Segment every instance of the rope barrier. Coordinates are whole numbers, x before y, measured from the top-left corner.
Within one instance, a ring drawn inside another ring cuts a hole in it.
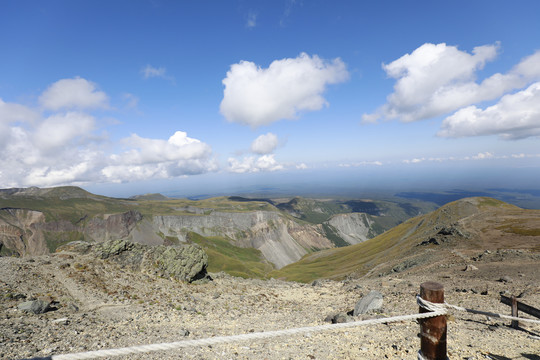
[[[434,317],[446,314],[448,310],[444,309],[438,311],[419,314],[406,315],[376,319],[372,319],[348,323],[317,325],[319,326],[296,328],[264,332],[259,332],[228,336],[223,336],[166,343],[143,345],[113,349],[107,349],[77,353],[54,355],[50,358],[53,360],[79,360],[132,354],[175,349],[188,347],[207,346],[242,341],[263,339],[287,335],[292,335],[348,328],[374,324],[381,324]]]
[[[188,340],[175,342],[143,345],[112,349],[108,349],[68,354],[53,355],[49,357],[41,358],[33,358],[27,360],[78,360],[108,357],[168,350],[190,347],[207,346],[243,341],[264,339],[281,336],[341,329],[377,324],[384,324],[388,323],[422,319],[445,315],[447,314],[449,308],[461,311],[467,312],[499,318],[530,322],[540,324],[540,320],[509,316],[501,314],[465,308],[447,303],[434,303],[426,300],[417,295],[417,304],[430,312],[375,319],[371,319],[347,323],[318,325],[318,326],[296,328],[263,332],[257,332],[245,334]],[[418,354],[418,360],[424,360],[421,351]]]
[[[417,295],[417,301],[418,305],[430,311],[436,311],[451,308],[460,311],[483,315],[491,317],[499,318],[504,319],[515,320],[540,324],[540,320],[531,319],[527,318],[510,316],[502,314],[466,308],[455,305],[450,304],[446,302],[442,303],[433,303],[426,300]]]

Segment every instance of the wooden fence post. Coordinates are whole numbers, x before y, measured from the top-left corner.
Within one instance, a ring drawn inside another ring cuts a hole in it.
[[[512,296],[511,299],[512,303],[511,304],[511,316],[516,317],[518,317],[518,307],[517,300],[515,296]],[[511,325],[511,327],[515,329],[519,329],[519,324],[518,320],[512,320]]]
[[[421,354],[425,360],[447,360],[447,334],[446,315],[441,316],[433,317],[432,318],[420,319],[421,331]],[[420,297],[425,300],[435,303],[444,303],[444,288],[442,284],[434,282],[425,282],[420,285]],[[421,307],[420,308],[420,313],[428,312],[429,311]]]

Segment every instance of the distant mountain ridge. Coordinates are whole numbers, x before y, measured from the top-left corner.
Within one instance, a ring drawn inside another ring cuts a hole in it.
[[[138,200],[158,200],[156,201],[163,200],[170,200],[172,199],[159,193],[149,193],[147,194],[131,196],[129,199]]]
[[[18,188],[0,189],[0,198],[17,197],[39,197],[52,198],[57,197],[61,199],[80,198],[98,198],[100,195],[95,195],[75,186],[63,186],[65,187],[41,188],[36,187],[22,188]]]

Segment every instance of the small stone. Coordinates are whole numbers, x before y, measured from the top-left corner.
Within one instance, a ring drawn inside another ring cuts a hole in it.
[[[476,266],[469,264],[462,270],[465,271],[475,271],[479,269]]]
[[[353,322],[354,320],[355,319],[345,313],[339,313],[335,315],[331,322],[334,324],[339,323],[344,323]]]
[[[57,319],[50,321],[54,324],[61,325],[65,325],[69,324],[69,319],[67,318],[59,318],[61,319]]]
[[[508,276],[502,276],[498,281],[500,282],[509,283],[513,282],[513,279]]]

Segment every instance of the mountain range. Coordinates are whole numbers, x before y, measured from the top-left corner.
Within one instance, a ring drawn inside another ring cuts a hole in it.
[[[413,200],[332,199],[290,198],[253,198],[234,196],[194,200],[168,198],[159,194],[149,194],[123,199],[95,195],[77,187],[33,188],[0,190],[0,254],[22,256],[47,254],[72,241],[100,242],[120,239],[152,246],[197,243],[209,254],[209,271],[226,271],[235,276],[268,278],[274,277],[305,282],[320,278],[360,277],[373,272],[388,273],[435,263],[441,257],[481,250],[518,249],[540,252],[540,211],[522,209],[495,199],[484,197],[464,198],[438,208],[435,203]]]

